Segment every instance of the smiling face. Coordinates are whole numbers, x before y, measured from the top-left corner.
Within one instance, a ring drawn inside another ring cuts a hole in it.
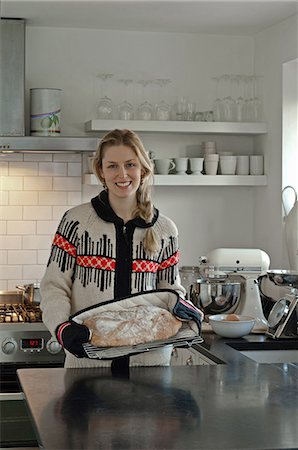
[[[134,151],[129,147],[125,145],[118,145],[114,146],[111,146],[105,149],[102,161],[102,166],[100,170],[100,175],[104,180],[109,193],[109,199],[130,198],[135,198],[136,194],[141,182],[142,168],[139,159]]]

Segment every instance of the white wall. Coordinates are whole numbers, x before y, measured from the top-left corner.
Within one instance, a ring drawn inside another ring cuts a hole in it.
[[[268,186],[264,188],[256,188],[254,216],[255,245],[267,249],[270,255],[273,268],[288,268],[288,261],[286,256],[283,231],[281,198],[282,184],[282,74],[283,64],[298,57],[298,42],[297,38],[298,22],[298,16],[296,15],[258,34],[255,38],[255,72],[264,76],[264,108],[269,132],[267,136],[259,139],[258,145],[264,147],[266,166],[266,170],[268,174]]]
[[[159,33],[145,33],[28,27],[26,39],[26,90],[28,98],[29,88],[44,87],[55,87],[63,89],[63,135],[81,135],[84,130],[84,121],[95,117],[96,98],[95,75],[99,72],[109,71],[118,76],[147,77],[167,77],[172,79],[172,93],[188,95],[198,101],[201,110],[210,109],[215,93],[212,77],[225,73],[254,73],[254,39],[249,37]],[[0,289],[11,289],[21,281],[35,281],[42,276],[49,250],[49,243],[64,210],[97,194],[99,188],[86,186],[81,189],[81,171],[85,169],[85,161],[81,162],[81,155],[16,155],[1,160],[0,167],[3,176],[1,182],[0,259]],[[235,187],[155,187],[154,198],[157,207],[177,223],[180,233],[181,265],[197,265],[199,256],[219,246],[259,247],[265,249],[279,263],[280,214],[272,208],[278,188],[278,180],[281,176],[280,147],[277,143],[273,145],[277,161],[273,165],[270,157],[266,161],[272,171],[269,188]],[[172,156],[188,154],[199,155],[201,142],[208,136],[166,135],[143,135],[142,137],[147,148],[161,155]],[[272,45],[266,34],[257,38],[256,61],[256,73],[261,69],[274,89],[269,91],[274,103],[280,108],[280,96],[276,94],[276,79],[259,60],[271,50]],[[237,154],[248,154],[254,151],[252,138],[243,137],[217,137],[218,150],[232,150]],[[268,110],[270,135],[265,139],[266,155],[270,156],[271,141],[280,127],[279,116],[271,118]],[[284,39],[278,30],[271,30],[273,40]],[[268,238],[264,228],[270,221],[270,234],[278,238]],[[122,98],[118,88],[112,91],[116,101]],[[276,61],[273,55],[271,65],[275,69]],[[290,21],[289,26],[292,31],[295,25]],[[263,211],[263,200],[268,207]],[[27,105],[27,119],[30,112]]]

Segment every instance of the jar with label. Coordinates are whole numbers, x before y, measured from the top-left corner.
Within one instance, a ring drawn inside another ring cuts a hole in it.
[[[181,284],[186,290],[186,298],[190,300],[191,298],[190,293],[190,289],[193,284],[196,283],[200,275],[198,266],[182,266],[180,269]]]

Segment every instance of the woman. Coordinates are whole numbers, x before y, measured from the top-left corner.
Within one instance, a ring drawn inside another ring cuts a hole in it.
[[[66,351],[65,367],[93,367],[110,365],[110,361],[94,361],[86,359],[82,344],[90,340],[89,329],[85,326],[69,322],[69,316],[84,308],[108,300],[124,297],[134,293],[161,288],[169,288],[175,290],[183,298],[185,291],[181,284],[178,269],[179,254],[177,229],[174,223],[154,208],[150,196],[153,174],[151,163],[142,143],[137,135],[129,130],[114,130],[105,135],[99,144],[93,163],[95,172],[104,187],[103,191],[89,202],[71,209],[65,213],[58,227],[54,240],[46,272],[41,283],[41,306],[44,322],[53,335],[55,334]],[[172,347],[165,348],[130,357],[130,365],[169,365]]]

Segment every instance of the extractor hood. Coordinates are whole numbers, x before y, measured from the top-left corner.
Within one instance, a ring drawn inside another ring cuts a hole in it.
[[[53,153],[70,152],[95,152],[97,145],[97,137],[77,136],[64,137],[58,136],[25,136],[25,20],[21,19],[1,19],[0,24],[0,135],[0,154],[5,154],[17,152],[36,153],[49,152]]]
[[[0,137],[0,154],[5,154],[17,152],[28,153],[51,153],[88,152],[94,152],[97,147],[98,138],[94,137],[29,137],[24,136],[22,137]]]

